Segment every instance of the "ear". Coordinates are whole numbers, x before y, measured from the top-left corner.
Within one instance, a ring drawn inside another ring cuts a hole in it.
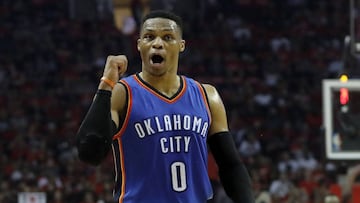
[[[140,44],[141,40],[139,38],[137,41],[137,50],[140,51]]]
[[[183,52],[185,49],[185,40],[181,40],[179,46],[180,44],[180,52]]]

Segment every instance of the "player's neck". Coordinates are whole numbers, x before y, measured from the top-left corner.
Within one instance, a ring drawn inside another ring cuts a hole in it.
[[[178,90],[180,86],[180,80],[178,75],[176,74],[170,74],[172,75],[167,74],[160,76],[154,76],[150,74],[148,74],[144,72],[140,72],[139,75],[140,78],[148,84],[163,94],[170,97],[174,95]]]

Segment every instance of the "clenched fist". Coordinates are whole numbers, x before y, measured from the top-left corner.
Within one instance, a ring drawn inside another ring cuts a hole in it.
[[[113,56],[115,55],[109,55],[107,58],[103,74],[103,78],[104,77],[109,80],[115,84],[119,81],[120,77],[126,72],[128,63],[127,57],[124,55],[119,55]],[[100,83],[100,87],[102,86]]]

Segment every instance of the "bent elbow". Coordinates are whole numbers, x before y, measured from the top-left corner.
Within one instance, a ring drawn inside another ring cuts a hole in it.
[[[93,151],[86,149],[82,148],[84,147],[79,147],[81,148],[78,148],[78,156],[80,160],[93,166],[98,166],[103,161],[103,157],[101,156],[98,155],[100,154],[95,151]]]
[[[106,157],[110,149],[111,145],[110,141],[105,139],[105,138],[96,134],[88,134],[82,137],[78,136],[76,147],[77,147],[78,155],[79,159],[84,162],[90,164],[94,166],[98,166]]]

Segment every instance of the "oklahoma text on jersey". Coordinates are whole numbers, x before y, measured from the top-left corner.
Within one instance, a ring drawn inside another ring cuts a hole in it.
[[[139,121],[134,124],[135,130],[139,138],[143,139],[147,136],[150,136],[159,133],[170,131],[178,131],[182,130],[195,132],[205,138],[206,136],[209,125],[203,118],[192,115],[174,114],[176,115],[170,115],[156,116]],[[160,144],[162,153],[177,152],[188,152],[191,137],[183,135],[175,135],[177,136],[165,137],[160,138]]]

